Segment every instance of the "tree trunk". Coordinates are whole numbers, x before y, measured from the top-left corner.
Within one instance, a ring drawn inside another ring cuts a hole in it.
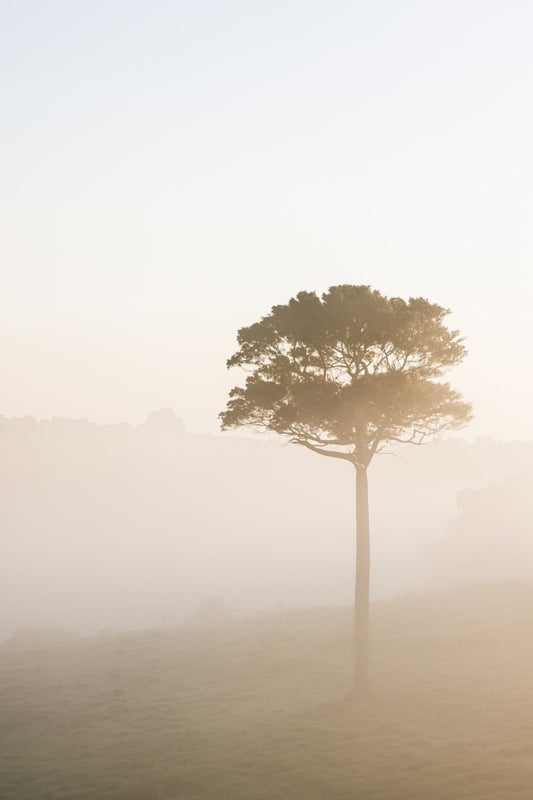
[[[368,486],[366,466],[356,466],[356,571],[355,594],[354,623],[354,695],[356,699],[366,696],[368,689],[369,626],[369,586],[370,564],[369,527]]]

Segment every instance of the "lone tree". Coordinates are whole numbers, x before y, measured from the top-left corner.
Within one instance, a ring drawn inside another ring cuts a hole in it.
[[[238,366],[249,372],[244,386],[232,388],[226,410],[220,414],[223,429],[246,425],[290,437],[290,441],[320,455],[346,461],[356,469],[356,575],[354,629],[354,696],[365,695],[368,683],[368,638],[370,554],[367,469],[373,457],[389,442],[420,444],[430,435],[462,426],[471,417],[471,408],[449,384],[439,381],[445,370],[460,362],[466,353],[458,331],[448,329],[443,321],[450,311],[421,298],[389,298],[365,285],[333,285],[320,299],[314,292],[301,292],[286,304],[276,306],[258,322],[238,331],[239,350],[227,361],[228,368]]]

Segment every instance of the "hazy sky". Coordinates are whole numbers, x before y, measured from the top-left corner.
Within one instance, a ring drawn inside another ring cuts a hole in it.
[[[0,50],[2,193],[1,224],[2,308],[0,327],[3,378],[0,415],[82,416],[95,420],[141,422],[155,407],[172,406],[192,431],[214,431],[230,385],[238,380],[225,372],[225,360],[235,348],[235,332],[302,288],[322,291],[334,283],[368,283],[387,294],[422,295],[453,309],[451,323],[467,336],[469,359],[450,378],[475,405],[476,419],[465,435],[491,434],[497,438],[533,438],[531,301],[532,277],[533,6],[528,2],[406,2],[229,2],[137,0],[0,0]]]

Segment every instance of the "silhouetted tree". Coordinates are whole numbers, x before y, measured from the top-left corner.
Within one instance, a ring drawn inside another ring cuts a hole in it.
[[[373,457],[388,442],[422,443],[426,436],[463,425],[470,417],[471,408],[449,384],[438,381],[446,369],[460,362],[466,353],[458,332],[449,330],[443,322],[449,311],[422,298],[388,298],[364,285],[334,285],[320,298],[313,292],[301,292],[285,305],[275,305],[267,316],[238,332],[239,349],[227,362],[228,367],[241,366],[249,372],[244,386],[232,388],[226,410],[220,414],[223,429],[247,425],[291,437],[290,441],[318,454],[346,461],[356,469],[356,555],[354,695],[365,695],[368,683],[368,629],[370,556],[367,469]]]

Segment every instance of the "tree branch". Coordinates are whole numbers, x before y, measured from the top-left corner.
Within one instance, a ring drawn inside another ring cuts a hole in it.
[[[409,438],[404,438],[387,435],[386,440],[389,441],[393,441],[401,443],[412,443],[418,445],[423,444],[423,440],[429,435],[432,435],[433,431],[426,432],[422,432],[415,429],[412,434]]]
[[[355,462],[352,455],[348,453],[344,453],[336,451],[330,451],[322,449],[311,444],[309,442],[297,439],[291,439],[290,442],[304,447],[318,454],[326,456],[340,459],[349,461],[350,463],[355,464]]]

